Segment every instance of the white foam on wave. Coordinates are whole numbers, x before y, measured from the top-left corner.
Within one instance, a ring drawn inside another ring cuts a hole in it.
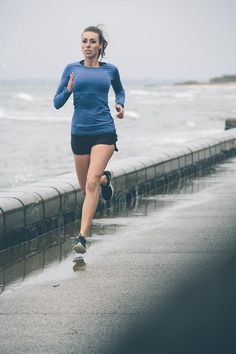
[[[171,143],[182,144],[188,141],[188,138],[180,137],[170,137],[172,138],[167,139],[169,138],[165,139],[167,140],[167,142]]]
[[[144,96],[144,95],[146,96],[150,94],[150,92],[142,90],[130,90],[129,89],[128,94],[133,95],[140,95]]]
[[[210,130],[205,130],[199,131],[199,135],[208,137],[210,135],[218,134],[222,132],[222,129],[208,129]]]
[[[15,186],[20,183],[23,182],[27,182],[32,175],[29,173],[27,175],[19,174],[14,176],[14,180],[15,182],[14,186]]]
[[[232,94],[228,94],[223,96],[225,98],[223,99],[236,100],[236,95]]]
[[[162,145],[171,144],[182,144],[188,141],[188,138],[183,136],[178,136],[180,137],[174,136],[164,136],[160,137],[159,136],[157,140],[158,144]]]
[[[51,122],[68,122],[71,118],[67,116],[56,117],[54,116],[38,116],[40,115],[32,116],[34,115],[30,116],[24,115],[26,116],[20,115],[1,115],[1,110],[0,113],[0,119],[10,120],[25,121],[32,121]]]
[[[130,90],[129,89],[128,94],[132,95],[141,96],[155,96],[162,97],[169,96],[172,94],[168,92],[153,91],[141,90]]]
[[[185,122],[187,126],[192,127],[196,127],[196,122],[192,121],[187,121]]]
[[[172,104],[178,102],[178,100],[173,98],[165,98],[159,97],[158,99],[154,99],[150,98],[145,100],[139,100],[139,104],[158,105],[168,104]]]
[[[135,118],[134,119],[141,117],[140,116],[137,112],[131,111],[125,111],[125,115],[131,118]]]
[[[194,99],[193,94],[188,92],[184,92],[180,93],[179,91],[179,93],[175,93],[174,92],[173,97],[182,99],[183,98],[188,100],[189,101],[193,101]]]
[[[5,118],[6,117],[6,113],[4,109],[0,107],[0,118]]]
[[[15,95],[15,97],[16,97],[23,100],[27,101],[31,101],[35,99],[34,98],[33,96],[29,94],[24,92],[21,92]]]

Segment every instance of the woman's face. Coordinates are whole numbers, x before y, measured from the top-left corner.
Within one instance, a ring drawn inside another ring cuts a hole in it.
[[[102,45],[99,42],[99,37],[98,33],[88,31],[83,33],[81,39],[81,46],[84,57],[90,59],[98,56],[98,52],[100,48],[101,50]]]

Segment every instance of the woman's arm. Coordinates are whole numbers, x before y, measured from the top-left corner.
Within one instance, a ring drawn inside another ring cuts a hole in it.
[[[61,108],[66,102],[70,96],[72,92],[69,91],[67,87],[68,82],[70,78],[70,70],[69,65],[67,65],[64,70],[62,76],[57,90],[55,95],[53,99],[54,107],[57,109]]]
[[[121,119],[124,118],[124,110],[125,96],[125,92],[121,82],[119,72],[117,68],[115,66],[114,78],[113,76],[112,84],[113,90],[114,88],[115,96],[116,109],[117,113],[116,114],[117,118]]]
[[[125,97],[125,92],[121,82],[119,72],[117,68],[115,67],[114,75],[111,83],[114,91],[115,93],[115,101],[116,105],[119,105],[123,107],[124,109]]]

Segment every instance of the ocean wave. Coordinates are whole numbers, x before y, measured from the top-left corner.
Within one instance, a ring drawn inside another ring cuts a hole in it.
[[[172,137],[167,137],[160,139],[159,138],[159,142],[160,142],[165,145],[166,144],[182,144],[188,141],[189,139],[190,138],[182,137],[176,137],[170,136]]]
[[[0,119],[3,118],[7,117],[6,116],[6,113],[3,108],[0,107]]]
[[[196,127],[197,123],[196,125],[196,122],[192,121],[185,121],[185,124],[190,127]]]
[[[175,93],[174,92],[173,97],[178,98],[182,98],[180,99],[185,98],[188,100],[189,100],[193,101],[194,99],[193,94],[188,92],[184,92],[186,93],[182,92],[182,94],[180,91],[179,93]]]
[[[139,104],[143,104],[151,105],[155,106],[153,105],[161,106],[159,105],[170,104],[177,103],[178,101],[177,99],[171,98],[164,98],[160,97],[162,98],[154,99],[152,98],[144,100],[139,100]]]
[[[129,90],[127,93],[131,95],[144,95],[142,96],[146,95],[144,96],[150,95],[150,92],[149,91],[139,90]]]
[[[233,99],[231,100],[236,100],[236,95],[232,94],[228,94],[223,96],[225,100],[226,99],[231,99],[229,100]]]
[[[141,117],[140,116],[137,112],[131,111],[125,111],[125,115],[131,118],[135,118],[134,119]]]
[[[203,130],[198,132],[199,134],[200,135],[206,137],[208,137],[210,135],[218,134],[222,132],[222,129],[210,129],[208,130]]]
[[[155,91],[139,90],[130,90],[126,92],[131,95],[144,96],[156,96],[160,97],[167,96],[171,96],[172,94],[171,92]]]
[[[126,94],[133,96],[140,96],[144,98],[144,100],[155,100],[155,99],[162,102],[177,102],[177,100],[184,99],[188,101],[194,101],[195,99],[194,94],[196,94],[192,91],[193,92],[169,92],[171,91],[165,92],[156,91],[136,90],[129,90]],[[158,101],[153,101],[153,102],[157,102]]]
[[[5,114],[1,115],[1,110],[0,113],[0,120],[10,120],[15,121],[13,120],[22,121],[31,121],[56,122],[68,122],[71,118],[67,116],[63,116],[59,117],[51,116],[30,116],[8,115]]]
[[[34,98],[33,96],[29,94],[24,92],[19,92],[21,93],[18,93],[14,96],[16,97],[23,100],[27,101],[31,101],[35,99]]]

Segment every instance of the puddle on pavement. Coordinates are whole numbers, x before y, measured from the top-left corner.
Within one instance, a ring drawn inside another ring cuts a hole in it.
[[[4,250],[0,252],[0,294],[15,291],[24,284],[35,284],[43,282],[49,283],[54,287],[60,286],[63,280],[75,276],[75,272],[79,270],[86,270],[86,253],[84,257],[73,252],[72,248],[74,241],[74,237],[79,227],[79,220],[75,222],[36,238]],[[235,159],[231,159],[223,164],[215,166],[201,176],[187,179],[181,181],[176,185],[170,185],[166,186],[161,190],[156,190],[138,197],[129,201],[129,205],[120,207],[116,205],[99,213],[94,220],[90,230],[90,234],[88,238],[88,249],[105,238],[114,236],[120,229],[134,224],[134,218],[144,217],[153,213],[157,214],[158,210],[162,210],[180,201],[187,200],[193,195],[219,183],[228,178],[233,178],[232,176],[236,169]]]

